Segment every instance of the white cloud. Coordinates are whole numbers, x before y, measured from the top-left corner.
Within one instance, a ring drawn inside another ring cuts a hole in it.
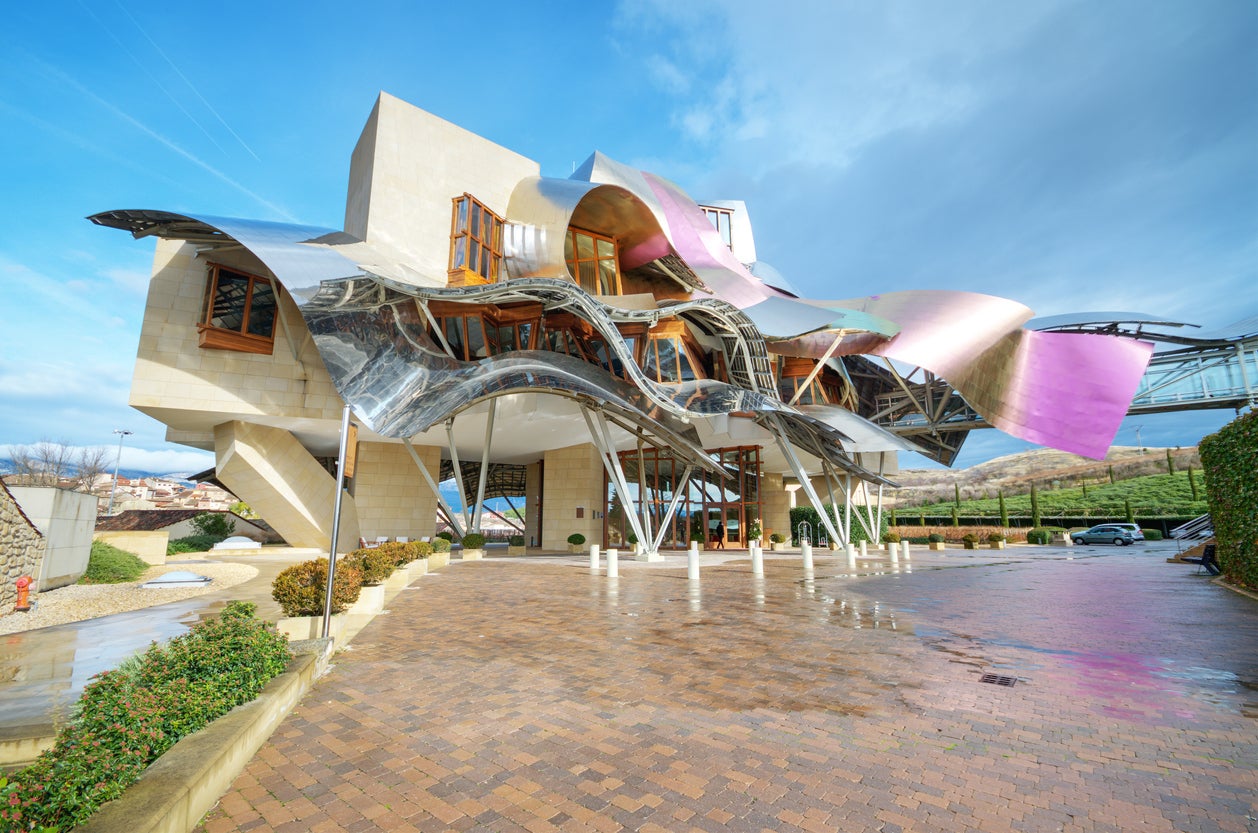
[[[110,470],[114,469],[115,461],[122,470],[137,470],[156,473],[195,473],[213,466],[216,459],[212,453],[204,451],[170,448],[153,450],[126,446],[125,438],[119,455],[119,445],[87,446],[65,445],[73,458],[83,449],[103,450]],[[0,445],[0,456],[8,457],[14,448],[23,444]]]
[[[150,279],[150,272],[142,270],[119,268],[106,269],[102,274],[118,286],[136,294],[143,294],[147,292]]]

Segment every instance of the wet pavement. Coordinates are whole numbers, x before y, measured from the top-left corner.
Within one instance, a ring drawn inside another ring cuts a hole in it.
[[[258,576],[241,585],[175,602],[85,621],[0,636],[0,743],[51,736],[65,722],[91,676],[118,666],[126,658],[147,648],[152,642],[163,642],[185,632],[202,619],[217,615],[226,603],[235,599],[255,602],[259,615],[273,622],[280,614],[279,606],[270,598],[270,585],[276,574],[288,565],[314,556],[308,551],[286,549],[282,554],[215,558],[220,561],[249,564],[258,568]],[[194,558],[172,561],[168,564],[186,564],[193,570],[207,559]]]
[[[1173,543],[1134,547],[1022,548],[941,554],[915,551],[911,565],[866,560],[853,576],[842,559],[819,557],[811,577],[791,558],[767,553],[765,578],[756,579],[744,559],[705,568],[697,590],[686,579],[684,557],[659,565],[623,563],[619,580],[590,574],[583,557],[460,562],[417,581],[366,627],[248,765],[199,831],[683,831],[696,830],[1067,831],[1258,831],[1258,602],[1216,585],[1190,565],[1165,563]]]

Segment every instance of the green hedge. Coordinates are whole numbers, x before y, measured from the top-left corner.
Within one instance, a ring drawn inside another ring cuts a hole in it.
[[[125,583],[137,580],[150,566],[133,553],[118,548],[103,541],[92,541],[87,569],[79,584],[104,584]]]
[[[1252,410],[1202,440],[1199,446],[1209,506],[1217,543],[1216,556],[1223,574],[1230,580],[1258,590],[1258,465],[1258,411]]]
[[[236,706],[254,699],[268,681],[283,671],[291,658],[285,638],[253,615],[254,605],[236,601],[226,606],[220,618],[203,621],[163,646],[155,644],[117,669],[97,675],[84,690],[74,720],[59,732],[53,749],[43,752],[33,764],[0,781],[0,832],[46,827],[65,830],[83,823],[104,803],[118,797],[148,766],[181,738],[198,730]]]

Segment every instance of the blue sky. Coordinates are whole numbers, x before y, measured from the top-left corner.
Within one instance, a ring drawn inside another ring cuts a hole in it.
[[[153,245],[85,222],[85,215],[114,208],[153,208],[341,226],[350,152],[381,89],[539,161],[546,175],[565,176],[594,150],[673,179],[699,199],[744,198],[755,226],[758,253],[808,296],[834,298],[913,288],[955,288],[1011,297],[1046,315],[1079,310],[1142,310],[1214,328],[1258,312],[1258,4],[1235,0],[1147,2],[764,3],[757,0],[619,3],[219,3],[206,7],[70,1],[8,8],[0,36],[1,284],[0,446],[50,440],[114,447],[114,428],[132,429],[122,460],[127,467],[185,471],[209,465],[209,456],[163,442],[163,426],[126,406]],[[1218,412],[1128,420],[1115,443],[1134,446],[1137,423],[1145,445],[1190,445],[1232,417]],[[959,465],[1026,448],[1027,444],[989,430],[971,435]]]

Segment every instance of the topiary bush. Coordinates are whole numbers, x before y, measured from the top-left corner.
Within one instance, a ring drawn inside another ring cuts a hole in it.
[[[338,575],[342,564],[351,565],[359,570],[362,585],[378,585],[387,579],[398,565],[397,555],[381,547],[361,549],[348,553],[342,561],[338,561]]]
[[[453,542],[453,534],[448,531],[444,531],[437,533],[436,538],[443,539],[449,542]]]
[[[234,707],[254,699],[269,680],[281,673],[291,659],[285,638],[255,617],[253,604],[232,601],[217,619],[205,620],[163,646],[155,645],[117,669],[96,675],[84,690],[72,722],[59,732],[54,747],[40,755],[33,764],[0,781],[0,830],[56,829],[67,830],[82,824],[104,803],[115,798],[140,777],[145,768],[181,738],[200,729]]]
[[[417,552],[418,542],[398,542],[384,542],[373,548],[371,550],[379,553],[395,567],[408,563],[418,557]]]
[[[888,544],[900,543],[901,537],[897,532],[891,531],[883,533],[882,542]]]
[[[432,540],[431,545],[434,553],[448,553],[451,549],[451,541],[448,537],[438,536]]]
[[[509,546],[516,547],[521,547],[525,546],[525,537],[522,535],[511,535],[508,539]]]
[[[570,534],[567,539],[567,543],[571,545],[578,546],[585,544],[586,538],[583,534],[577,533]]]
[[[779,544],[784,543],[785,539],[781,533],[775,532],[770,534],[769,539],[771,544]]]
[[[996,544],[1006,540],[1004,535],[1002,533],[994,532],[988,535],[987,539],[989,543]]]
[[[1163,540],[1163,534],[1160,530],[1150,529],[1142,529],[1141,531],[1146,541],[1158,541]]]
[[[290,566],[276,576],[272,587],[272,597],[281,607],[286,617],[320,616],[324,613],[328,568],[328,559],[322,558]],[[358,567],[352,562],[344,560],[338,562],[334,582],[331,614],[339,613],[357,601],[362,584],[362,576]]]
[[[463,536],[462,543],[464,549],[471,550],[478,550],[483,548],[485,541],[485,537],[479,533],[469,533]]]
[[[966,549],[974,549],[977,547],[978,537],[975,533],[968,533],[962,536],[962,541]]]
[[[103,541],[92,541],[88,566],[84,576],[79,580],[79,584],[112,584],[136,581],[150,566],[133,553],[118,548]]]
[[[945,539],[943,535],[939,533],[932,533],[927,536],[927,543],[943,543]]]

